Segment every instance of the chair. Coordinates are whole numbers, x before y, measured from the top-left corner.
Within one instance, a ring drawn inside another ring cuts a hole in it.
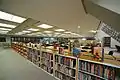
[[[108,55],[114,56],[113,55],[113,51],[109,51]]]

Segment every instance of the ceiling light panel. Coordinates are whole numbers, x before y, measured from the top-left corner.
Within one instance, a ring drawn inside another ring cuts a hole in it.
[[[44,31],[44,33],[52,33],[52,31]]]
[[[14,34],[18,35],[22,35],[26,33],[20,32],[19,32]]]
[[[24,18],[10,14],[2,11],[0,11],[0,19],[6,20],[14,22],[21,23],[27,19],[25,18]]]
[[[92,30],[88,31],[90,32],[95,33],[98,31]]]
[[[38,27],[46,29],[52,28],[54,27],[46,24],[42,24],[38,26]]]
[[[0,26],[10,28],[15,28],[16,26],[15,25],[5,24],[4,23],[0,23]]]
[[[65,32],[63,33],[68,33],[68,34],[72,32]]]
[[[82,38],[82,40],[86,40],[86,38]]]
[[[62,34],[60,33],[53,33],[56,34]]]
[[[39,31],[39,29],[31,28],[30,28],[27,30],[34,31]]]
[[[55,31],[61,32],[66,30],[63,29],[57,29]]]
[[[0,29],[0,34],[5,34],[9,31],[1,31]]]
[[[2,30],[9,31],[13,29],[4,28],[0,28],[0,30]]]
[[[28,31],[25,30],[21,32],[25,33],[30,33],[32,31]]]

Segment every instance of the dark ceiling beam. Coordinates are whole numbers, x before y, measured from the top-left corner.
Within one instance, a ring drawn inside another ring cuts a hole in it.
[[[34,25],[32,24],[35,24],[39,21],[34,20],[30,18],[27,19],[27,20],[20,24],[16,27],[7,33],[8,34],[14,34],[18,32],[20,32],[26,29],[31,28],[29,27]]]

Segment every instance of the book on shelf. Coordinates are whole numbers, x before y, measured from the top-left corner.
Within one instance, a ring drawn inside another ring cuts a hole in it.
[[[55,65],[56,77],[60,78],[58,79],[69,80],[67,79],[71,80],[75,80],[76,73],[76,69],[74,69],[76,66],[76,59],[74,59],[70,57],[63,56],[57,55],[55,55]]]
[[[46,71],[51,74],[53,74],[54,70],[55,72],[55,76],[60,79],[63,80],[76,80],[77,77],[78,79],[79,80],[119,80],[120,76],[119,73],[119,71],[120,73],[119,68],[116,68],[113,66],[106,64],[95,63],[94,61],[83,60],[74,58],[69,56],[59,55],[61,54],[55,54],[55,55],[51,53],[43,51],[38,50],[34,48],[28,48],[22,45],[25,45],[21,43],[13,43],[12,46],[12,48],[16,50],[18,53],[24,57],[28,56],[28,59]],[[77,60],[79,60],[79,65],[77,62]],[[78,72],[78,77],[76,76],[77,72]],[[76,67],[77,65],[78,64],[78,67]],[[77,69],[78,71],[76,71]]]

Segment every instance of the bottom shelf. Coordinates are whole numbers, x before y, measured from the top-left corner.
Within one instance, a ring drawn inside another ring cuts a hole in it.
[[[64,74],[58,71],[55,71],[55,77],[59,78],[61,80],[75,80],[75,78],[68,76],[67,76]]]

